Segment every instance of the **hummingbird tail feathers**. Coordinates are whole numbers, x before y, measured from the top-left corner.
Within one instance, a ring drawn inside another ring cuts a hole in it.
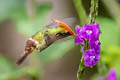
[[[27,57],[29,54],[25,54],[15,63],[19,65],[20,65]]]

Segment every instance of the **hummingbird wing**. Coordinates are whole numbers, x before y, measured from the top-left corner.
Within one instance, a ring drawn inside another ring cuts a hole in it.
[[[68,27],[69,25],[71,29],[76,28],[74,27],[76,23],[77,25],[77,18],[74,17],[70,18],[60,19],[60,21],[61,21],[68,25]],[[47,25],[46,27],[49,28],[55,28],[60,26],[55,22],[53,20],[53,22]]]

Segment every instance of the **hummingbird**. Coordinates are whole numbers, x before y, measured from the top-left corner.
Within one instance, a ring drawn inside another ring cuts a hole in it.
[[[39,50],[40,52],[42,51],[51,45],[51,44],[60,39],[67,38],[65,37],[72,36],[77,37],[77,36],[69,26],[63,22],[59,20],[55,19],[52,20],[54,21],[50,24],[46,26],[47,28],[43,30],[39,31],[36,33],[31,37],[27,40],[23,56],[17,61],[17,64],[20,65],[27,57],[29,55],[36,50]],[[70,18],[71,19],[67,18],[69,19],[65,19],[63,20],[67,23],[73,23],[76,21],[74,20],[73,20]]]

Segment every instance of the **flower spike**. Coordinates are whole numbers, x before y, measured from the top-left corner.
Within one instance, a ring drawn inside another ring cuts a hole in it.
[[[99,26],[99,24],[97,23],[93,24],[90,25],[86,24],[82,27],[81,27],[77,25],[76,28],[76,32],[78,36],[76,37],[75,42],[77,44],[83,44],[85,47],[86,42],[85,44],[85,39],[88,40],[87,45],[88,43],[89,48],[88,46],[85,51],[83,52],[85,52],[84,55],[84,62],[85,66],[90,67],[92,67],[99,61],[100,57],[100,44],[101,44],[99,40],[99,36],[101,33]]]

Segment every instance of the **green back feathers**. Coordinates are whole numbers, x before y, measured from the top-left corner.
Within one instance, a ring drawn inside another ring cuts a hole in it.
[[[42,43],[42,42],[44,39],[44,34],[49,34],[54,36],[55,35],[58,33],[63,33],[68,32],[65,28],[59,27],[55,27],[57,28],[50,28],[37,32],[32,38],[37,41],[40,43],[38,44]]]
[[[58,33],[62,33],[69,32],[64,28],[60,27],[56,27],[58,28],[48,29],[48,32],[53,35],[56,35]]]

